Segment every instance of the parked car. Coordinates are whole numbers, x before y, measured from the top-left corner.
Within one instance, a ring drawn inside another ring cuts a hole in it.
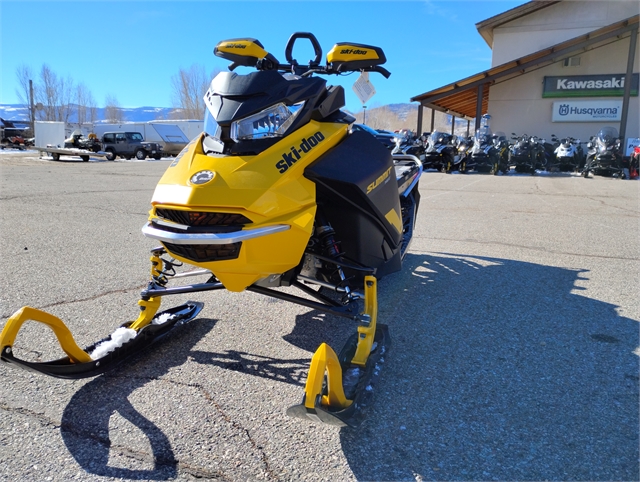
[[[137,132],[106,132],[102,138],[102,143],[103,151],[107,153],[106,160],[113,160],[118,156],[127,159],[134,157],[139,160],[143,160],[147,157],[151,157],[159,160],[162,156],[162,146],[156,142],[145,142],[141,133]]]
[[[391,149],[395,148],[396,144],[394,139],[395,135],[393,134],[387,134],[381,133],[370,127],[366,125],[354,123],[352,126],[352,131],[362,131],[366,132],[370,134],[380,141],[384,146],[391,150]]]

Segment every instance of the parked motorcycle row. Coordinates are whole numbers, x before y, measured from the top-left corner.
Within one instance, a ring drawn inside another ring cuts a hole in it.
[[[542,171],[579,173],[585,178],[591,175],[600,175],[625,179],[638,177],[638,160],[640,156],[639,147],[628,162],[624,160],[621,141],[614,127],[604,127],[587,142],[571,137],[559,138],[553,135],[550,142],[536,136],[511,134],[510,141],[503,131],[493,133],[489,125],[490,116],[484,115],[481,126],[474,136],[465,137],[439,131],[424,134],[418,138],[405,132],[398,133],[394,153],[410,154],[420,158],[424,169],[432,169],[448,173],[454,172],[465,173],[472,171],[491,174],[507,174],[511,172],[535,174]]]

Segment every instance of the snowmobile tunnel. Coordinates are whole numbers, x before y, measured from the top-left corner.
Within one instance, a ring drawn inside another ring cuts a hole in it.
[[[635,39],[638,31],[640,14],[631,17],[527,55],[411,98],[411,102],[419,102],[421,106],[471,121],[475,119],[476,129],[479,128],[482,115],[488,112],[489,94],[491,86],[511,79],[563,60],[575,54],[604,46],[631,37],[630,50],[635,47]],[[631,78],[633,55],[629,54],[629,62],[625,85],[631,85]],[[423,132],[423,109],[418,110],[417,132]],[[626,120],[625,109],[628,113],[629,95],[625,91],[622,119]],[[621,133],[625,132],[626,122],[621,122]],[[431,130],[433,129],[433,116]]]

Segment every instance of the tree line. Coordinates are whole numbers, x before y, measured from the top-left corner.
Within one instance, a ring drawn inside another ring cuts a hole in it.
[[[33,95],[34,110],[29,109],[29,119],[32,124],[35,120],[48,121],[61,121],[67,123],[72,115],[76,114],[78,124],[97,122],[98,105],[90,89],[82,82],[77,83],[70,76],[64,77],[58,74],[48,64],[43,64],[37,73],[28,64],[21,64],[16,70],[18,85],[16,92],[19,103],[30,107]],[[195,64],[188,68],[180,68],[178,72],[171,77],[171,100],[173,109],[169,117],[177,119],[196,119],[200,120],[204,118],[205,107],[203,98],[216,71],[207,76],[204,65]],[[110,93],[105,96],[104,105],[104,120],[114,123],[125,121],[124,112],[115,94]]]

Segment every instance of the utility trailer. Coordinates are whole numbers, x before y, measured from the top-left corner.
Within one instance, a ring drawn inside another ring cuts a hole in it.
[[[102,151],[97,152],[93,152],[88,150],[75,148],[62,148],[54,146],[48,146],[46,147],[35,147],[41,154],[44,153],[51,155],[54,161],[60,160],[60,156],[72,156],[80,157],[82,161],[89,161],[90,156],[99,157],[106,157],[108,154]]]

